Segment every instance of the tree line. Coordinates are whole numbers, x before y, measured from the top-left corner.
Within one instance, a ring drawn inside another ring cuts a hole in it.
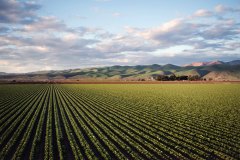
[[[194,81],[205,80],[200,77],[201,76],[195,75],[191,75],[187,76],[185,75],[177,76],[173,74],[174,75],[158,75],[154,77],[155,80],[160,81],[180,81],[185,80]]]

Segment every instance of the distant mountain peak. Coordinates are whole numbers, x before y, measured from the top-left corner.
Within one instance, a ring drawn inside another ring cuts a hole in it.
[[[234,60],[226,63],[229,65],[240,65],[240,60]]]
[[[6,75],[8,73],[2,72],[0,72],[0,75]]]
[[[196,67],[201,66],[209,66],[213,65],[226,64],[224,62],[217,60],[216,61],[204,62],[192,62],[194,63],[184,65],[185,67],[188,66],[192,66]]]

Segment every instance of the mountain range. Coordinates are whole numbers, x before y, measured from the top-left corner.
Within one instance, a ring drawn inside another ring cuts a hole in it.
[[[168,76],[172,75],[181,76],[198,76],[203,79],[209,80],[224,81],[240,81],[240,60],[235,60],[228,62],[217,61],[205,62],[196,62],[183,66],[179,66],[171,64],[161,65],[156,64],[150,65],[123,66],[117,66],[78,69],[59,70],[41,71],[25,73],[17,74],[13,74],[2,72],[0,72],[0,81],[40,81],[57,80],[55,81],[68,80],[78,81],[85,80],[137,80],[141,79],[148,80],[152,80],[154,76],[163,75]]]
[[[194,62],[190,64],[184,65],[185,66],[207,66],[218,65],[222,64],[229,65],[239,65],[240,64],[240,60],[233,60],[235,61],[225,62],[221,61],[217,61],[203,62]]]

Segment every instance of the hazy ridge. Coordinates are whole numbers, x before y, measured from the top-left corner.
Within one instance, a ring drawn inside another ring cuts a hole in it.
[[[183,76],[181,75],[192,76],[197,75],[203,79],[222,80],[240,80],[240,60],[235,60],[228,62],[217,61],[207,62],[195,62],[188,65],[180,66],[175,65],[171,64],[161,65],[156,64],[150,65],[123,66],[100,67],[96,68],[78,69],[61,70],[41,71],[19,74],[11,74],[0,72],[0,80],[30,80],[34,81],[55,80],[85,80],[89,79],[104,80],[137,80],[141,79],[148,80],[152,79],[152,77],[159,75],[170,75]]]

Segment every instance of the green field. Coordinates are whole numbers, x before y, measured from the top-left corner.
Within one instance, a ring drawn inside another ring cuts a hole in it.
[[[240,84],[90,84],[31,84],[19,85],[15,85],[0,85],[0,159],[111,159],[115,160],[120,159],[235,159],[240,159]]]

